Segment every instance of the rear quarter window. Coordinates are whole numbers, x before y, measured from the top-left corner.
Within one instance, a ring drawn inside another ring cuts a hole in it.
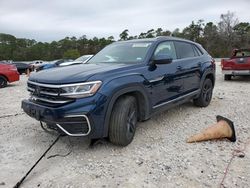
[[[203,52],[195,45],[193,45],[194,51],[196,56],[202,56],[203,54]]]

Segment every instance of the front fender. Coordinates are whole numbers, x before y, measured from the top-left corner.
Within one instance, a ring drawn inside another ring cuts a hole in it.
[[[107,137],[108,135],[109,122],[113,107],[118,98],[123,95],[128,94],[134,94],[138,95],[141,102],[138,103],[143,106],[144,112],[141,119],[143,120],[148,118],[149,116],[152,105],[146,89],[144,85],[145,81],[145,80],[141,75],[137,74],[133,74],[133,75],[120,76],[120,77],[112,79],[105,83],[102,87],[103,89],[99,92],[102,94],[108,96],[108,100],[106,108],[106,111],[103,130],[103,137]]]

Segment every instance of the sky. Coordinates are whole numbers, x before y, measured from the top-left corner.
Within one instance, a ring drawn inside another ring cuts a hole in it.
[[[250,0],[159,0],[39,0],[0,0],[0,33],[5,33],[13,35],[19,38],[26,38],[44,42],[48,42],[74,36],[78,38],[84,35],[88,38],[99,37],[97,38],[113,36],[118,39],[120,34],[124,29],[128,29],[130,35],[138,35],[151,29],[163,28],[172,31],[177,28],[182,29],[191,24],[192,21],[197,21],[202,18],[205,22],[211,22],[218,23],[220,20],[220,15],[229,11],[235,13],[240,22],[250,22],[250,16],[249,12],[250,6]]]

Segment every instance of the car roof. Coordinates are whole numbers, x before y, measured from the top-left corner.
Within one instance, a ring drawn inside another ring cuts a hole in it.
[[[159,37],[151,38],[135,39],[123,41],[118,41],[114,43],[122,43],[126,42],[124,43],[137,42],[151,42],[162,41],[171,40],[180,41],[187,42],[195,44],[196,44],[200,45],[199,44],[192,41],[176,37],[168,36],[157,36]]]

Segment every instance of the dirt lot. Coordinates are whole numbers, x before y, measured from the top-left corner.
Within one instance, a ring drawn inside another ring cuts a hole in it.
[[[243,148],[245,142],[250,140],[250,78],[241,78],[225,82],[220,72],[220,67],[217,67],[217,75],[213,98],[210,106],[206,108],[198,108],[193,106],[191,102],[162,113],[143,123],[139,123],[134,140],[128,147],[118,147],[106,142],[89,149],[89,140],[85,138],[73,138],[63,137],[52,149],[27,178],[22,187],[112,187],[219,187],[223,177],[225,169],[231,158],[234,149]],[[39,123],[22,113],[20,106],[21,100],[28,97],[25,85],[28,77],[23,75],[20,82],[10,85],[6,88],[0,90],[0,166],[0,187],[13,187],[54,140],[56,136],[45,133],[40,127]],[[219,114],[234,120],[237,136],[237,143],[232,143],[226,140],[213,141],[191,144],[185,142],[186,138],[215,122],[215,117]],[[235,157],[230,166],[224,183],[225,187],[250,187],[250,142],[246,147],[244,158]],[[71,149],[72,151],[67,157],[55,157],[47,159],[48,156],[56,154],[67,154]]]

